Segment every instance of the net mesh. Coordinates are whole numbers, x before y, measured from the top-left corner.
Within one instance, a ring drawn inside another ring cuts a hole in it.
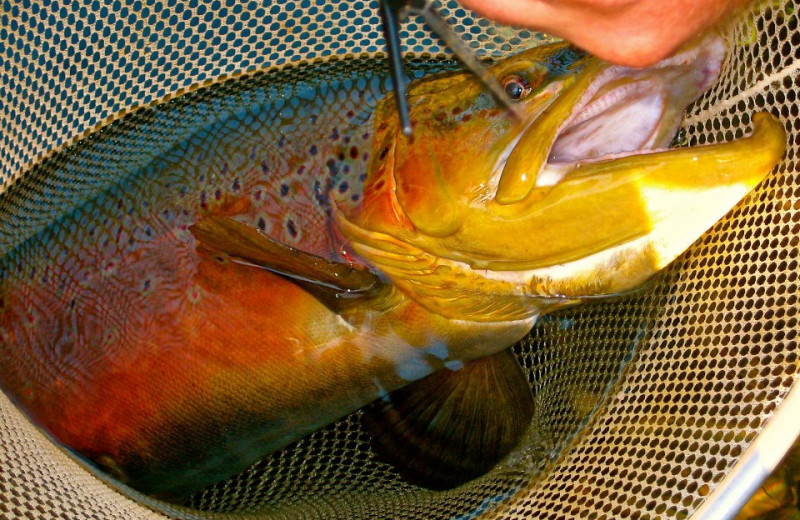
[[[514,350],[526,370],[538,407],[524,444],[490,474],[455,490],[435,493],[410,486],[374,456],[356,413],[269,457],[234,478],[194,495],[185,509],[149,502],[164,513],[211,517],[362,518],[685,518],[698,506],[755,439],[794,382],[798,365],[798,258],[800,254],[800,180],[795,172],[800,130],[796,93],[800,84],[800,39],[793,1],[763,3],[731,30],[732,52],[719,83],[691,108],[685,123],[685,143],[692,145],[741,137],[749,128],[751,113],[766,109],[782,119],[791,138],[785,160],[763,184],[666,271],[636,295],[548,316]],[[0,29],[3,68],[0,115],[0,161],[5,194],[0,219],[0,244],[4,250],[28,237],[60,209],[60,202],[103,188],[104,171],[146,164],[173,135],[203,126],[221,111],[219,103],[280,79],[302,80],[304,63],[333,56],[373,55],[383,50],[376,3],[325,0],[261,3],[164,1],[155,3],[77,2],[66,5],[4,1]],[[112,489],[47,440],[0,393],[0,518],[156,518],[163,517]],[[449,2],[440,8],[475,50],[496,58],[537,43],[539,36],[494,25]],[[443,46],[415,19],[404,26],[405,49],[423,57],[443,55]],[[196,87],[204,82],[270,66],[283,66],[281,73],[253,77],[221,93]],[[174,100],[149,110],[135,110],[168,97]],[[111,118],[121,121],[103,132],[94,132]],[[58,155],[63,146],[78,143],[72,155]]]

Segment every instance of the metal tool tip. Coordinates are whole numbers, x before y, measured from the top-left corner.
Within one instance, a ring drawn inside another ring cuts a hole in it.
[[[412,127],[409,125],[403,125],[402,130],[403,134],[407,137],[411,137],[412,133]]]

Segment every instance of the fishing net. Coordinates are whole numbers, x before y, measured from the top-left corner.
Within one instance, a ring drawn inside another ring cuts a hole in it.
[[[800,134],[797,93],[800,88],[800,35],[795,3],[775,0],[755,7],[727,34],[733,49],[718,84],[689,109],[681,142],[690,145],[740,138],[749,128],[752,113],[766,109],[782,119],[790,139],[785,160],[762,185],[641,292],[605,303],[580,307],[544,318],[514,350],[525,368],[538,407],[523,445],[489,474],[455,490],[434,493],[410,485],[373,455],[358,412],[267,458],[233,478],[199,492],[179,507],[120,492],[52,443],[0,394],[0,518],[163,518],[165,514],[211,518],[688,518],[722,518],[726,503],[741,503],[790,444],[798,426],[784,417],[797,417],[798,319],[798,263],[800,259],[800,178],[796,169]],[[210,122],[228,103],[273,84],[302,81],[307,71],[374,71],[383,43],[375,2],[310,0],[265,3],[215,0],[52,3],[6,0],[0,16],[0,100],[0,179],[6,192],[0,204],[0,246],[4,251],[30,237],[60,213],[67,201],[104,188],[108,172],[143,165],[162,152],[158,145]],[[490,58],[500,57],[545,40],[539,35],[497,26],[448,1],[440,9],[472,48]],[[446,56],[443,45],[413,19],[404,26],[403,41],[412,56],[409,69],[423,74],[428,61]],[[274,66],[274,70],[215,90],[202,87],[223,78]]]

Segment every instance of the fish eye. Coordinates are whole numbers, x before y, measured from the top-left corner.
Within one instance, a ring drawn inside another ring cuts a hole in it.
[[[508,96],[515,101],[525,98],[529,94],[531,93],[531,88],[523,78],[515,74],[511,74],[510,76],[506,76],[500,83]]]
[[[501,83],[507,95],[513,100],[520,100],[526,97],[532,90],[526,81],[521,77],[519,75],[513,74],[502,79]]]

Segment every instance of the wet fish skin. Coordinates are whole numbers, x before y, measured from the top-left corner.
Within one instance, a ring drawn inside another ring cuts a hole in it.
[[[648,158],[585,161],[568,173],[560,188],[510,181],[507,198],[496,199],[507,159],[511,176],[522,163],[544,164],[551,159],[531,152],[528,160],[515,163],[506,152],[515,140],[538,151],[537,130],[553,143],[579,97],[570,98],[576,87],[587,89],[609,66],[593,61],[577,65],[567,46],[553,46],[522,54],[496,65],[499,76],[521,76],[532,88],[524,108],[538,125],[518,127],[466,76],[456,74],[417,83],[410,91],[417,142],[404,142],[389,111],[390,99],[378,105],[371,119],[339,113],[336,106],[306,119],[225,124],[181,145],[133,181],[118,186],[4,259],[0,324],[2,386],[29,415],[56,438],[143,492],[179,496],[234,473],[266,454],[394,390],[445,367],[501,351],[526,334],[540,313],[596,295],[604,295],[639,284],[692,242],[707,226],[703,221],[678,236],[665,235],[670,247],[630,241],[651,236],[658,227],[640,187],[668,184],[677,205],[708,174],[703,191],[722,186],[735,174],[705,171],[669,182],[679,172],[663,170],[653,185],[648,164],[685,164],[697,157],[714,170],[717,157],[729,153],[728,165],[745,157],[753,166],[741,175],[742,188],[718,203],[716,219],[768,172],[783,150],[782,133],[767,120],[757,138],[691,155],[673,152]],[[191,228],[208,215],[234,218],[276,241],[317,256],[375,271],[392,289],[337,313],[284,276],[240,257],[199,243]],[[588,219],[581,208],[603,209],[619,193],[635,210]],[[606,241],[558,227],[576,219],[605,233]],[[560,191],[562,202],[586,196],[579,205],[551,204],[547,196]],[[556,244],[548,255],[539,254],[543,234]],[[423,135],[436,137],[433,147],[420,141]]]

